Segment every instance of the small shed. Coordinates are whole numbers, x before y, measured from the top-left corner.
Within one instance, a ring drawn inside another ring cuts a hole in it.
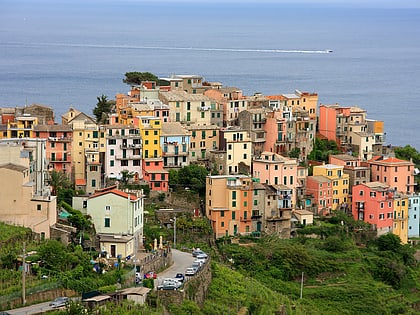
[[[109,295],[98,295],[85,299],[83,299],[82,302],[85,303],[88,308],[92,309],[96,307],[97,306],[101,306],[105,304],[106,302],[111,300],[113,298]]]
[[[313,216],[314,216],[312,212],[307,210],[294,210],[292,213],[295,218],[299,221],[299,223],[305,226],[308,225],[312,225],[313,223]]]
[[[150,288],[144,287],[132,287],[123,290],[119,292],[120,296],[124,299],[134,301],[135,304],[144,304],[146,301],[147,295],[151,290]]]

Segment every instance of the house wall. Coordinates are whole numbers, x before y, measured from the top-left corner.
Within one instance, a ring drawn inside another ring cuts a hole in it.
[[[40,197],[33,196],[33,186],[27,185],[29,177],[28,171],[21,172],[5,168],[0,168],[0,177],[4,183],[8,183],[0,191],[0,200],[3,200],[0,204],[0,221],[8,224],[29,227],[36,233],[41,235],[47,239],[50,238],[50,226],[54,225],[57,221],[56,196]]]

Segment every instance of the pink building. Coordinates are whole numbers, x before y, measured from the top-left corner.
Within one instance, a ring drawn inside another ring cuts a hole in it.
[[[287,119],[283,118],[282,112],[277,110],[278,111],[270,112],[266,115],[266,121],[263,127],[265,134],[266,139],[264,145],[264,151],[280,154],[287,152],[286,142],[287,128]]]
[[[34,128],[34,134],[36,138],[47,139],[46,146],[46,157],[48,161],[48,169],[51,170],[61,171],[71,178],[72,166],[72,156],[71,158],[73,130],[69,125],[63,125],[53,124],[51,125],[36,125]]]
[[[332,206],[332,180],[325,176],[319,175],[315,176],[308,176],[306,182],[306,193],[312,197],[313,203],[313,208],[316,213],[314,214],[323,216],[329,214]]]
[[[371,180],[380,182],[390,186],[393,189],[398,192],[407,193],[413,193],[415,188],[416,184],[414,176],[415,168],[415,164],[410,161],[402,160],[395,158],[390,158],[378,157],[368,161],[369,166],[370,164],[371,176]]]
[[[348,131],[346,130],[342,130],[342,126],[349,121],[345,119],[350,116],[351,108],[349,107],[341,107],[337,104],[332,105],[319,105],[319,133],[323,136],[330,140],[338,141],[338,135],[342,135],[340,134]]]
[[[393,201],[394,195],[389,186],[380,182],[371,182],[363,184],[355,185],[352,190],[352,214],[354,218],[371,224],[377,229],[378,236],[392,231],[393,223]]]
[[[163,169],[163,158],[150,158],[142,160],[143,174],[144,175],[143,179],[148,182],[151,190],[156,191],[160,191],[167,192],[169,189],[169,172]]]
[[[268,152],[264,152],[259,156],[253,159],[253,176],[260,179],[260,183],[263,183],[271,185],[282,185],[286,186],[292,190],[292,204],[296,205],[296,189],[298,185],[298,163],[296,159],[287,158],[275,153]]]

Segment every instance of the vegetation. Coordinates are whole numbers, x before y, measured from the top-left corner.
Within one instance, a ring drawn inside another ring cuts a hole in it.
[[[171,169],[169,173],[169,185],[174,191],[182,189],[188,189],[199,194],[201,196],[205,196],[206,182],[206,178],[208,174],[208,170],[206,168],[196,164],[189,164],[191,165],[185,166],[178,170]]]
[[[107,123],[109,115],[112,111],[114,106],[115,106],[115,101],[113,100],[108,100],[107,96],[102,94],[102,95],[97,97],[97,104],[95,108],[93,109],[93,113],[95,117],[98,124],[103,124]]]
[[[341,153],[336,142],[332,140],[328,140],[316,138],[315,140],[314,147],[312,151],[308,156],[308,160],[311,160],[321,162],[328,162],[329,158],[329,155],[337,154]]]
[[[149,72],[126,72],[125,75],[125,79],[123,79],[123,82],[130,85],[139,85],[144,81],[150,81],[159,82],[159,78],[155,75]]]

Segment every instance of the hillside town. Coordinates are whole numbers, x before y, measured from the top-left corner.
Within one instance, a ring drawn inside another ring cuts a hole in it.
[[[149,80],[132,86],[127,94],[117,94],[112,112],[100,123],[91,115],[71,107],[58,120],[51,107],[36,105],[0,109],[0,177],[4,185],[0,193],[0,221],[12,225],[28,227],[41,239],[66,238],[72,231],[58,221],[62,214],[51,180],[52,170],[64,174],[80,194],[74,197],[72,207],[91,217],[99,238],[100,250],[112,257],[129,257],[144,247],[144,195],[142,191],[120,189],[119,183],[128,178],[131,183],[148,186],[152,194],[171,195],[169,171],[196,164],[208,169],[205,198],[201,215],[209,220],[215,237],[243,235],[277,235],[282,238],[294,238],[298,227],[314,224],[314,218],[332,216],[339,210],[371,225],[378,236],[389,233],[399,236],[403,245],[420,236],[419,196],[416,192],[415,176],[420,172],[413,162],[396,158],[392,147],[386,144],[384,122],[367,118],[367,111],[357,106],[344,106],[337,104],[320,104],[317,93],[298,91],[275,95],[254,94],[246,97],[238,87],[226,87],[220,82],[206,82],[200,75],[174,75],[159,79],[165,86]],[[327,162],[317,162],[308,158],[317,140],[335,141],[341,153],[330,155]]]

